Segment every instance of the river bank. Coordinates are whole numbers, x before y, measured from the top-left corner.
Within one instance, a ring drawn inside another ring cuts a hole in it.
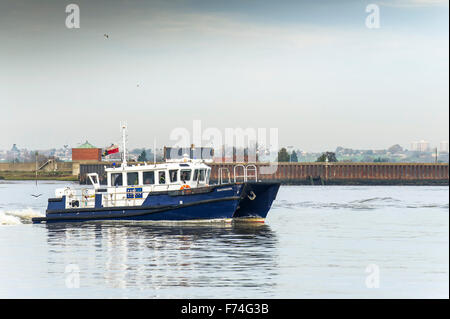
[[[36,180],[34,179],[40,180],[44,180],[67,181],[78,181],[78,176],[70,174],[72,172],[38,172],[37,177],[35,172],[11,171],[2,171],[0,174],[0,180]]]
[[[209,163],[212,169],[211,174],[211,182],[217,182],[220,174],[223,181],[234,181],[234,175],[239,175],[236,181],[242,181],[242,175],[243,165],[256,168],[258,180],[270,182],[276,181],[286,185],[423,185],[449,185],[448,163],[347,163],[343,162],[329,163],[309,163]],[[88,183],[87,173],[98,173],[101,185],[106,183],[105,167],[109,167],[113,164],[109,162],[64,162],[48,161],[44,163],[39,163],[37,180],[79,181],[82,185]],[[34,180],[36,176],[36,163],[0,163],[0,180]]]

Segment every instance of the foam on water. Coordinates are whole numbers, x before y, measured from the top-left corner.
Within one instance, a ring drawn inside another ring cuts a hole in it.
[[[37,210],[30,208],[25,208],[27,209],[9,210],[0,210],[0,225],[14,225],[31,223],[31,219],[34,217],[43,217],[44,215],[43,213]]]

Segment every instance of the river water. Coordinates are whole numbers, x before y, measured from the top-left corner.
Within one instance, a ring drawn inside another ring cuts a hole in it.
[[[34,182],[18,182],[0,181],[0,298],[449,298],[449,187],[436,186],[282,186],[265,224],[259,225],[133,223],[129,222],[101,222],[42,225],[31,225],[31,217],[44,215],[47,198],[54,196],[54,189],[69,184],[65,182],[39,182],[37,188]],[[37,198],[29,195],[38,193],[43,195]]]

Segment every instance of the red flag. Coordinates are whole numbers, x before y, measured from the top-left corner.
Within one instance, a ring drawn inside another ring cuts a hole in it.
[[[104,155],[105,156],[116,153],[120,152],[119,151],[119,147],[117,145],[113,145],[111,146],[105,150]]]

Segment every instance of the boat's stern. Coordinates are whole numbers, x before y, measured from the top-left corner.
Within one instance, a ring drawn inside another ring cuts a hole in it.
[[[32,222],[35,223],[39,223],[43,222],[47,220],[47,213],[48,211],[57,210],[62,210],[66,209],[66,205],[67,195],[71,193],[71,191],[69,187],[64,187],[66,188],[59,188],[55,190],[55,197],[51,198],[48,198],[48,201],[46,213],[46,217],[36,217],[32,218]]]

